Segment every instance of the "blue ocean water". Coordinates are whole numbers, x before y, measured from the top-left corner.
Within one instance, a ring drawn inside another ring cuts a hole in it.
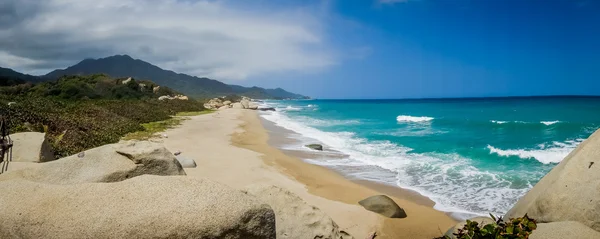
[[[478,99],[400,100],[322,100],[266,101],[265,105],[275,107],[278,111],[261,113],[261,117],[289,130],[296,132],[297,144],[283,146],[289,149],[311,151],[302,145],[310,143],[322,143],[327,149],[321,157],[304,160],[336,169],[350,178],[371,180],[415,190],[436,202],[435,208],[442,211],[453,212],[464,217],[492,213],[502,215],[523,195],[570,152],[600,126],[600,98],[564,98],[500,98]]]

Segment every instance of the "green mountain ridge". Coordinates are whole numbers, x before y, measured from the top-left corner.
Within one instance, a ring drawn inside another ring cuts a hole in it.
[[[87,75],[104,73],[116,78],[129,77],[153,81],[157,84],[166,86],[192,97],[201,98],[210,98],[236,94],[258,99],[282,99],[291,98],[293,99],[308,98],[302,95],[289,92],[280,88],[274,89],[266,89],[259,87],[247,87],[236,85],[229,85],[219,81],[203,77],[197,77],[162,69],[159,67],[144,61],[138,59],[134,59],[127,55],[117,55],[98,59],[86,59],[73,66],[63,69],[55,70],[41,77],[45,79],[55,80],[65,75]]]

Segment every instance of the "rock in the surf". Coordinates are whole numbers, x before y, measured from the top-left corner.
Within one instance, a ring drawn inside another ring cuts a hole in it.
[[[311,238],[334,239],[350,239],[354,237],[341,230],[335,222],[327,215],[318,208],[310,205],[293,193],[279,187],[270,185],[250,185],[244,191],[255,196],[261,201],[268,204],[275,211],[277,239]]]
[[[323,150],[323,146],[320,144],[310,144],[305,146],[314,150],[322,151]]]
[[[405,211],[395,203],[392,199],[385,195],[377,195],[362,200],[358,203],[369,211],[375,212],[384,216],[391,218],[406,218],[407,216]]]
[[[592,134],[588,139],[583,142],[545,176],[524,196],[518,201],[515,205],[505,216],[505,218],[514,218],[521,217],[526,214],[541,223],[548,222],[571,221],[577,221],[599,232],[600,230],[600,130]]]
[[[207,180],[187,177],[170,177],[150,175],[145,175],[123,181],[111,183],[92,183],[61,185],[23,180],[12,180],[0,182],[0,186],[3,191],[0,196],[0,238],[225,238],[259,238],[276,239],[275,215],[271,207],[252,196],[218,183]]]
[[[600,238],[600,232],[594,230],[588,227],[581,223],[572,221],[565,221],[563,222],[541,223],[537,224],[537,229],[533,231],[529,238],[532,239],[563,239],[567,238],[580,239],[596,239]]]
[[[458,229],[462,229],[466,224],[466,220],[456,224],[456,225],[448,229],[444,235],[452,239],[455,239],[456,237],[453,233],[458,233]],[[473,221],[478,223],[479,226],[487,225],[488,224],[496,222],[491,218],[487,217],[475,217],[477,218],[473,218],[469,219],[469,221]]]

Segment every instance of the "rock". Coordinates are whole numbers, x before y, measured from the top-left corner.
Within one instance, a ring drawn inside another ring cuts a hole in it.
[[[140,83],[138,85],[141,91],[144,91],[146,86],[146,84]]]
[[[8,102],[8,106],[16,105],[16,102]]]
[[[456,236],[452,234],[459,232],[458,231],[458,229],[462,229],[465,226],[466,222],[467,221],[463,221],[456,224],[456,225],[448,229],[444,235],[450,238],[451,239],[456,239]],[[487,217],[475,217],[477,218],[472,218],[468,220],[473,221],[474,221],[480,224],[478,225],[484,225],[496,222],[491,218]]]
[[[568,221],[577,221],[599,232],[600,230],[600,130],[592,134],[588,139],[583,142],[545,176],[524,196],[511,208],[505,216],[505,218],[514,218],[521,217],[525,214],[541,223],[549,222]]]
[[[230,108],[229,105],[225,105],[219,108],[217,109],[221,110],[228,109]]]
[[[334,239],[347,239],[354,238],[345,232],[340,230],[337,224],[327,215],[319,209],[313,206],[309,205],[296,195],[284,189],[275,186],[259,185],[251,185],[244,191],[257,197],[263,202],[269,204],[275,213],[277,237],[279,239],[311,238]]]
[[[532,239],[563,239],[567,238],[580,239],[596,239],[600,238],[600,232],[594,230],[588,227],[581,223],[573,221],[563,221],[561,222],[543,223],[539,223],[536,230],[533,231],[529,238]]]
[[[248,109],[249,107],[249,100],[245,99],[242,99],[240,102],[242,105],[244,109]]]
[[[248,108],[253,109],[251,108],[256,109],[258,108],[258,104],[256,104],[256,103],[251,101],[250,103],[249,101],[249,105]]]
[[[224,106],[221,99],[219,98],[214,98],[208,101],[208,102],[204,104],[204,107],[207,109],[215,110],[220,108]]]
[[[177,156],[181,154],[181,151],[178,151],[174,152],[174,155]]]
[[[322,151],[323,150],[323,146],[320,144],[310,144],[305,146],[314,150]]]
[[[123,83],[121,84],[125,85],[132,81],[132,78],[130,77],[125,80],[121,82]]]
[[[153,87],[153,93],[155,94],[160,90],[160,86],[155,86],[157,87]]]
[[[164,95],[166,96],[161,96],[157,99],[160,101],[166,100],[170,100],[172,98],[169,96]]]
[[[265,108],[259,108],[256,110],[265,111],[276,111],[276,109],[272,107],[267,107]]]
[[[184,95],[175,95],[177,96],[173,97],[174,99],[181,100],[189,100],[189,97]]]
[[[375,212],[387,217],[392,218],[406,218],[407,216],[404,210],[397,205],[392,199],[387,196],[383,195],[376,195],[378,196],[373,196],[366,199],[360,200],[359,204],[369,211]]]
[[[12,160],[16,162],[46,162],[50,161],[55,160],[54,153],[50,144],[46,138],[45,133],[31,132],[25,132],[23,133],[16,133],[9,136],[13,140],[12,156]]]
[[[183,168],[196,168],[197,166],[194,160],[186,158],[180,157],[182,156],[178,156],[176,157],[178,161]]]
[[[0,182],[3,191],[0,197],[0,238],[233,238],[261,238],[276,239],[274,211],[266,204],[259,202],[256,198],[212,181],[185,177],[166,177],[146,175],[115,183],[94,183],[63,185],[53,185],[23,180],[13,180]]]
[[[239,103],[233,103],[232,106],[233,104],[232,108],[237,109],[242,109],[244,108],[242,104],[238,102]]]
[[[159,144],[146,141],[127,141],[117,144],[106,145],[85,151],[84,157],[80,158],[79,155],[74,155],[54,161],[41,164],[37,167],[11,171],[0,175],[0,183],[7,180],[22,179],[30,181],[51,184],[72,184],[94,182],[114,182],[121,181],[138,176],[146,174],[161,175],[185,175],[184,170],[175,157],[165,148]]]
[[[257,110],[258,108],[258,106],[251,106],[247,109],[253,110]]]
[[[225,105],[229,105],[233,102],[229,101],[224,101],[223,104]]]

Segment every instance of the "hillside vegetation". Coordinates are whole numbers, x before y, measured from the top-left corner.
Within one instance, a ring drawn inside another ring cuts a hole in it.
[[[124,79],[113,79],[105,75],[92,75],[90,76],[67,76],[53,82],[46,82],[35,84],[27,83],[0,87],[0,113],[9,117],[9,125],[12,133],[16,132],[31,131],[45,132],[55,151],[57,157],[62,157],[105,144],[118,142],[122,137],[129,133],[146,130],[141,124],[167,120],[179,112],[200,111],[204,110],[202,103],[194,100],[170,100],[160,101],[156,98],[162,95],[172,95],[178,93],[162,85],[156,93],[151,88],[157,85],[153,82],[132,80],[124,84]],[[8,102],[16,102],[9,107]]]
[[[144,61],[138,59],[134,59],[127,55],[118,55],[99,59],[85,59],[77,64],[64,69],[53,71],[42,77],[46,79],[56,79],[66,75],[84,75],[100,73],[105,73],[114,77],[131,77],[150,80],[158,84],[166,86],[181,92],[189,96],[199,98],[211,98],[234,94],[241,95],[256,99],[265,99],[306,98],[304,96],[286,91],[280,88],[274,89],[266,89],[258,87],[247,87],[236,85],[231,85],[215,80],[203,77],[197,77],[162,69],[159,67]]]

